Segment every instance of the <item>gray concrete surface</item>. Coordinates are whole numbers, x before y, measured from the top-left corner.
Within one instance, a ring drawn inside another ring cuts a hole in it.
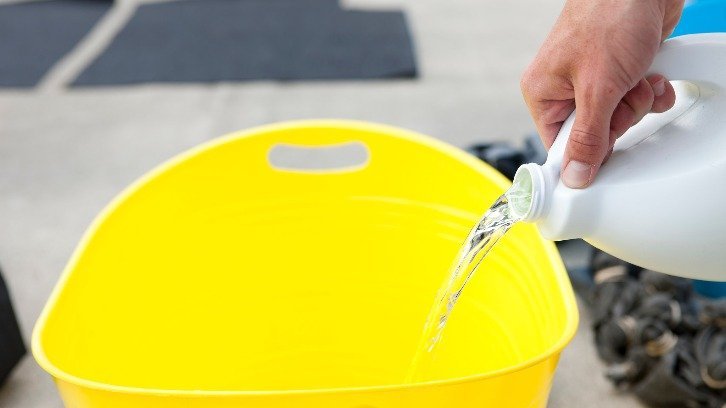
[[[31,91],[0,91],[0,260],[17,306],[25,336],[29,339],[33,324],[74,246],[95,214],[122,188],[160,162],[196,144],[234,130],[281,120],[322,117],[351,118],[385,123],[414,129],[462,147],[474,141],[516,140],[533,129],[518,89],[518,78],[556,17],[563,0],[351,0],[343,2],[350,7],[403,7],[407,12],[414,34],[422,79],[414,81],[362,81],[279,83],[269,82],[199,85],[160,85],[72,90],[62,89],[63,78],[46,78],[43,86]],[[563,355],[550,398],[550,407],[639,407],[637,402],[614,391],[601,375],[602,367],[594,355],[587,314],[583,314],[579,333]],[[49,377],[28,357],[0,391],[0,406],[8,408],[58,408],[62,406]],[[68,69],[58,69],[54,75],[68,75]],[[87,57],[93,53],[86,51],[75,53]]]

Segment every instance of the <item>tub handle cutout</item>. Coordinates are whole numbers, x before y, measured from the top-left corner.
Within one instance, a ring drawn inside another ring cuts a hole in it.
[[[267,160],[270,165],[274,170],[308,173],[320,173],[343,172],[361,170],[368,165],[370,158],[370,150],[365,143],[357,141],[324,145],[300,145],[285,143],[278,143],[269,148]]]

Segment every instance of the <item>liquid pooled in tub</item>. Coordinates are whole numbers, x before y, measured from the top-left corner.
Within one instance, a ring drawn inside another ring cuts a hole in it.
[[[443,334],[449,316],[467,283],[482,261],[501,237],[519,220],[510,213],[509,199],[523,193],[514,187],[497,199],[474,228],[470,232],[450,270],[449,276],[439,290],[435,303],[430,311],[422,333],[421,340],[408,371],[406,382],[416,381],[422,374],[426,364],[431,358]]]

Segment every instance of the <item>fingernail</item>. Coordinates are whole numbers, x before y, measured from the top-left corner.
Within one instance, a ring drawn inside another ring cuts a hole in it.
[[[665,79],[662,78],[653,84],[653,90],[656,97],[662,96],[665,92]]]
[[[574,188],[581,188],[586,186],[590,180],[593,166],[579,161],[571,160],[567,165],[562,175],[562,180],[567,187]]]

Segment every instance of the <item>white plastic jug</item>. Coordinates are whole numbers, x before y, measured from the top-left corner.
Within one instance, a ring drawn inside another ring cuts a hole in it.
[[[651,68],[651,72],[662,74],[674,82],[676,90],[676,105],[666,113],[648,115],[624,134],[615,144],[612,156],[602,167],[591,186],[585,189],[570,189],[559,180],[565,146],[573,124],[575,112],[564,123],[544,165],[525,164],[516,172],[510,203],[512,212],[526,221],[536,223],[543,237],[554,240],[581,238],[609,253],[639,266],[672,275],[716,281],[726,281],[726,32],[683,36],[667,41],[661,48]]]

